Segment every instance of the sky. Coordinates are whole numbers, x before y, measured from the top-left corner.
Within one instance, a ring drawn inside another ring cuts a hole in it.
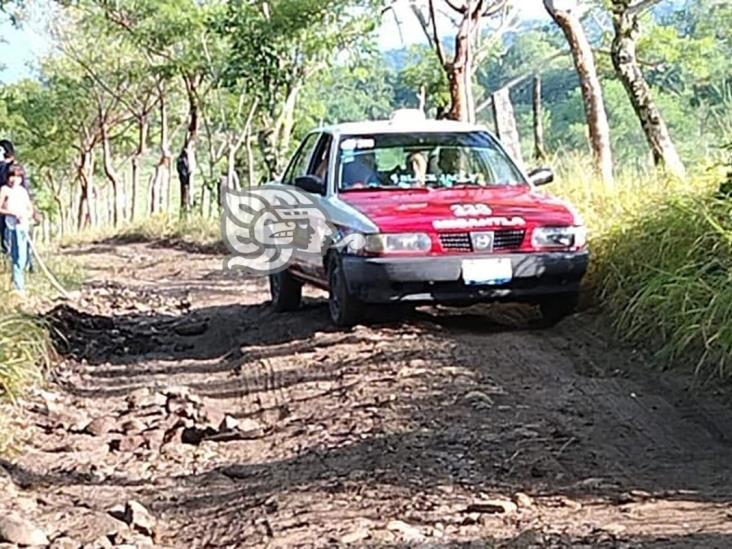
[[[0,24],[0,33],[4,41],[0,44],[0,62],[4,68],[0,74],[0,81],[5,83],[16,81],[32,74],[28,65],[49,51],[49,41],[43,34],[27,28],[18,30],[9,23]]]
[[[48,19],[55,7],[47,0],[37,0],[29,3],[23,15],[23,23],[22,28],[16,28],[6,18],[0,22],[0,66],[5,67],[0,73],[0,83],[13,82],[32,75],[32,71],[30,67],[35,61],[49,53],[51,44],[45,30]]]
[[[43,31],[41,20],[44,15],[30,14],[30,20],[19,29],[15,28],[8,22],[0,23],[0,32],[3,40],[0,44],[0,63],[4,68],[0,73],[0,82],[6,83],[13,82],[32,75],[32,66],[36,60],[48,53],[51,47],[50,41]],[[384,50],[394,49],[424,40],[422,32],[409,7],[409,0],[397,0],[395,12],[400,21],[401,33],[393,14],[385,15],[380,30],[379,45]],[[520,12],[520,17],[524,19],[545,19],[547,16],[541,0],[513,0]]]

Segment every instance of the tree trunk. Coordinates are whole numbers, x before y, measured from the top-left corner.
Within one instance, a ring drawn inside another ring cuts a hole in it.
[[[555,0],[544,0],[545,7],[551,16],[564,33],[569,45],[580,82],[582,95],[587,119],[590,142],[595,162],[596,171],[606,184],[612,184],[614,180],[609,126],[603,99],[603,95],[591,46],[575,10],[569,9],[556,9]]]
[[[177,165],[180,184],[180,203],[181,215],[184,216],[190,212],[194,204],[196,165],[196,144],[199,128],[199,108],[197,96],[197,85],[195,77],[185,77],[189,106],[188,125],[183,146],[179,154]]]
[[[149,185],[149,212],[152,216],[159,210],[158,206],[161,196],[161,173],[162,166],[159,160],[155,167],[154,173],[151,175]]]
[[[669,174],[679,178],[685,177],[685,168],[673,142],[664,119],[653,98],[651,90],[639,66],[636,51],[637,40],[640,34],[638,14],[630,9],[631,0],[613,0],[613,18],[615,33],[611,49],[612,60],[617,76],[624,85],[652,152],[654,163],[658,166],[664,167]]]
[[[252,125],[255,113],[258,106],[258,100],[255,100],[250,109],[243,129],[239,135],[231,134],[227,136],[227,169],[225,181],[226,186],[231,189],[241,188],[241,183],[239,175],[236,170],[236,157],[243,144],[247,144],[248,165],[250,186],[253,178],[252,169],[253,160],[251,153],[250,141]],[[221,201],[221,193],[219,192],[218,200],[219,206],[223,205]]]
[[[468,121],[469,117],[469,93],[467,88],[470,84],[470,75],[468,69],[468,63],[470,50],[469,45],[468,22],[468,16],[466,15],[455,38],[455,51],[453,60],[447,63],[444,68],[447,74],[451,103],[447,116],[451,119],[461,121]]]
[[[160,136],[160,146],[159,148],[160,156],[151,179],[150,188],[150,204],[149,208],[151,213],[155,213],[164,210],[166,201],[165,198],[170,182],[170,176],[172,161],[172,156],[170,149],[168,126],[168,120],[167,103],[165,98],[164,91],[161,86],[159,90]]]
[[[67,216],[65,221],[66,225],[66,233],[72,233],[74,229],[74,223],[75,225],[74,216],[76,202],[77,186],[73,184],[69,192],[68,201],[68,208],[66,208]],[[77,177],[78,180],[78,174]]]
[[[147,147],[147,143],[148,121],[147,114],[142,114],[138,119],[138,139],[137,148],[131,162],[132,164],[132,182],[130,216],[130,220],[134,221],[136,213],[137,199],[142,163]]]
[[[300,88],[300,85],[294,85],[288,90],[283,106],[273,105],[263,118],[263,127],[267,129],[259,133],[259,144],[264,163],[268,170],[268,176],[270,180],[276,180],[281,174],[283,169],[284,155],[288,150],[294,122],[294,113]]]
[[[289,149],[294,125],[295,112],[298,98],[301,86],[300,84],[294,84],[287,96],[284,108],[282,127],[280,133],[280,142],[278,148],[278,152],[280,157],[279,162],[281,166],[283,161],[283,157]]]
[[[105,174],[111,186],[112,192],[112,224],[116,227],[119,222],[119,197],[118,193],[119,185],[119,178],[113,165],[109,136],[106,122],[102,121],[100,124],[102,142],[103,162],[103,166]]]
[[[64,205],[61,199],[61,188],[58,184],[52,172],[48,170],[47,177],[52,194],[52,198],[58,209],[59,229],[60,233],[59,236],[63,237],[65,232],[64,221],[66,214]]]
[[[94,161],[93,152],[86,150],[81,153],[80,162],[77,168],[77,175],[81,185],[77,219],[77,226],[79,230],[92,226],[95,222],[94,207],[94,196],[93,179]]]
[[[256,181],[256,175],[254,161],[254,152],[253,148],[251,131],[251,127],[247,128],[247,132],[245,140],[245,144],[247,160],[247,166],[248,186],[251,187],[255,185]]]
[[[534,159],[539,162],[544,162],[547,157],[544,139],[543,116],[542,87],[542,83],[541,76],[537,75],[534,77],[533,96],[533,122],[534,144]]]
[[[227,159],[227,165],[226,184],[229,189],[234,189],[239,187],[238,182],[238,178],[236,173],[235,164],[235,159],[237,151],[233,143],[230,143],[228,148]]]

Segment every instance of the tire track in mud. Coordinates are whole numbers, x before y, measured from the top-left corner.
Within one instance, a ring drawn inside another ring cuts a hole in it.
[[[728,443],[732,414],[718,398],[685,392],[682,379],[650,370],[647,357],[612,340],[601,319],[583,313],[545,332],[529,329],[530,310],[508,307],[421,311],[400,322],[337,330],[329,324],[322,293],[309,291],[301,312],[279,316],[268,310],[266,284],[220,272],[220,257],[144,244],[76,249],[96,277],[84,290],[83,310],[66,310],[71,345],[48,393],[29,399],[26,409],[34,429],[28,450],[13,463],[11,477],[36,504],[29,513],[48,528],[83,535],[50,512],[61,507],[90,535],[104,531],[109,507],[132,498],[142,501],[160,522],[154,543],[174,547],[225,546],[437,545],[480,544],[519,547],[568,547],[576,544],[711,547],[732,546],[732,449]],[[119,434],[121,420],[114,420],[110,432],[92,437],[77,425],[102,416],[129,418],[132,398],[159,399],[165,409],[151,408],[168,441],[159,446],[155,429]],[[234,431],[217,431],[216,424],[225,417]],[[177,426],[175,414],[182,414],[188,426]],[[180,441],[192,433],[198,434],[191,444]]]

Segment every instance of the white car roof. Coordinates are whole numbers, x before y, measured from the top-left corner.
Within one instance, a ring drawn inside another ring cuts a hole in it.
[[[367,135],[389,133],[400,133],[463,132],[488,131],[485,127],[477,125],[449,120],[382,120],[379,121],[349,122],[322,127],[318,131],[342,135]]]

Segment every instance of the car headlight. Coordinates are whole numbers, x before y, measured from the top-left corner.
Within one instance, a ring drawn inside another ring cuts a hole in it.
[[[539,227],[534,229],[532,237],[532,245],[534,248],[555,249],[581,249],[587,244],[587,229],[583,226],[569,226],[567,227]]]
[[[377,234],[367,235],[364,250],[369,253],[375,254],[394,253],[425,253],[430,251],[432,247],[432,242],[430,236],[424,233],[399,233],[389,234],[385,233],[383,234]]]

